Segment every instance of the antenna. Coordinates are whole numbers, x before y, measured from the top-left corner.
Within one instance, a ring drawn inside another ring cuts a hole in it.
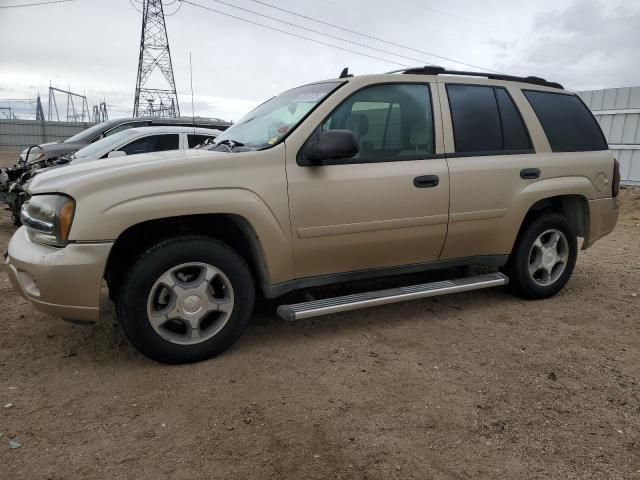
[[[196,125],[195,121],[194,100],[193,85],[192,64],[192,53],[190,50],[189,55],[190,79],[191,98],[192,114],[192,119],[194,130],[194,135],[195,133],[195,125]]]
[[[339,78],[346,78],[353,77],[353,75],[351,74],[349,74],[349,70],[348,67],[345,67],[341,72]]]

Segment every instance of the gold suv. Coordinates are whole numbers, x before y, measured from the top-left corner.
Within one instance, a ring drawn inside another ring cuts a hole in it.
[[[390,302],[506,284],[518,294],[532,300],[552,296],[564,286],[574,269],[580,236],[583,250],[613,230],[618,218],[619,168],[594,117],[576,94],[539,78],[448,71],[434,66],[380,75],[352,76],[345,71],[339,78],[293,88],[261,104],[220,136],[209,150],[153,153],[67,166],[34,177],[21,215],[24,226],[15,233],[8,248],[7,262],[13,286],[39,310],[68,319],[97,321],[103,278],[116,305],[117,318],[132,343],[145,355],[168,364],[195,361],[221,353],[239,337],[250,320],[256,293],[268,298],[307,287],[456,266],[485,265],[500,271],[473,277],[281,306],[277,312],[286,319],[296,319]]]

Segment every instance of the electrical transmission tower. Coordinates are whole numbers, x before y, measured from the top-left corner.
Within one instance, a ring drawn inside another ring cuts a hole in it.
[[[93,122],[97,124],[98,123],[105,122],[109,120],[107,106],[105,101],[101,101],[98,105],[93,104]]]
[[[134,118],[142,115],[151,116],[173,117],[180,116],[179,108],[164,15],[162,0],[143,0],[142,23],[142,28],[138,69],[133,114]],[[155,70],[159,72],[170,88],[148,88],[147,84]]]
[[[44,121],[45,117],[39,93],[38,94],[36,102],[36,120],[40,121]]]

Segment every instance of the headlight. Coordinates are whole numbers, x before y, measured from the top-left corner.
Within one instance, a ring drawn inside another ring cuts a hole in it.
[[[67,244],[70,230],[74,215],[75,207],[75,203],[73,199],[69,197],[61,195],[49,194],[51,195],[36,195],[32,197],[22,206],[21,215],[21,221],[27,228],[28,235],[33,242],[44,244],[57,247],[63,247]]]

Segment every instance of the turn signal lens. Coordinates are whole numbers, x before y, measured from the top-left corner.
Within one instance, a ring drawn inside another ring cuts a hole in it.
[[[73,200],[69,199],[63,204],[59,211],[59,235],[61,240],[65,242],[69,239],[68,238],[74,214],[74,204]]]

